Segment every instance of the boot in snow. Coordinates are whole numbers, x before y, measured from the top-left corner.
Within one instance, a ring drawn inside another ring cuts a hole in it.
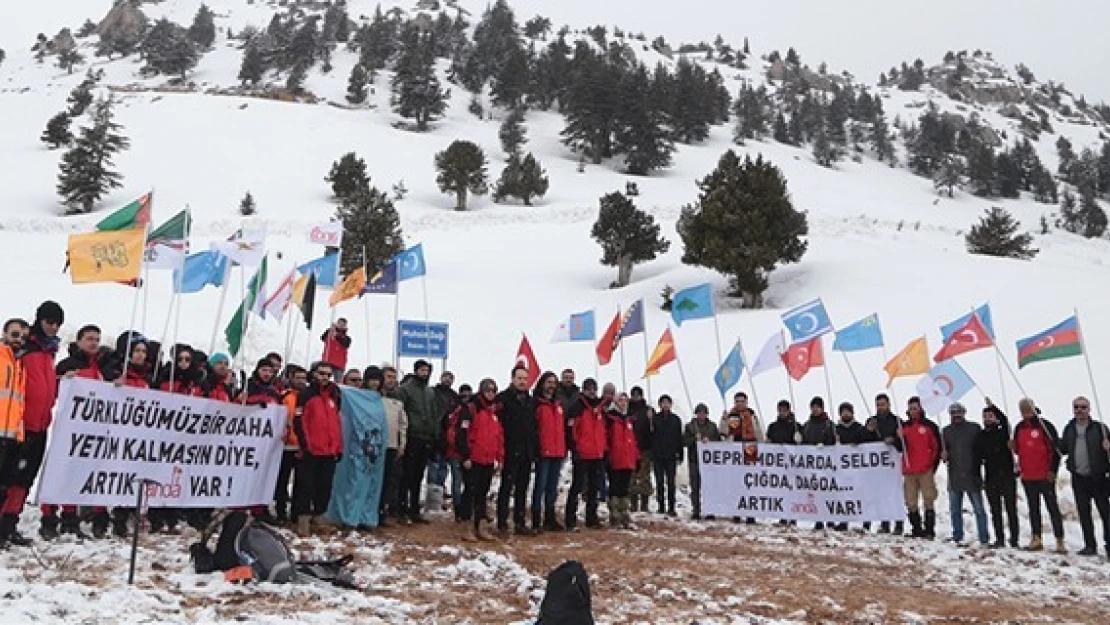
[[[41,520],[41,523],[39,531],[40,536],[45,540],[50,541],[57,539],[59,535],[58,528],[59,521],[57,516],[51,515],[44,515]]]
[[[911,532],[910,536],[916,538],[920,538],[924,537],[924,532],[922,526],[922,520],[920,512],[912,512],[908,514],[911,527]]]
[[[925,510],[925,520],[923,536],[925,538],[931,540],[935,538],[935,532],[936,514],[934,510]]]
[[[127,522],[129,514],[128,510],[121,508],[115,508],[112,512],[111,525],[112,535],[118,538],[125,538],[129,535]]]
[[[71,534],[75,536],[80,540],[90,539],[89,535],[84,533],[80,526],[80,517],[74,512],[62,512],[61,516],[60,529],[60,534]]]
[[[297,535],[304,538],[311,536],[311,517],[305,513],[297,517]]]
[[[892,534],[898,536],[904,535],[904,521],[897,521],[894,526]]]
[[[878,531],[879,534],[890,534],[890,522],[884,521],[880,523]]]
[[[534,532],[539,533],[544,529],[542,522],[541,510],[537,509],[533,509],[531,513],[532,528]]]
[[[1064,537],[1057,537],[1056,542],[1057,543],[1056,552],[1057,554],[1066,555],[1068,552],[1067,546]]]
[[[631,512],[636,512],[640,511],[639,508],[639,497],[633,497],[631,504]],[[648,510],[644,508],[643,512],[648,512]]]
[[[0,519],[0,549],[5,549],[9,546],[16,546],[25,547],[33,544],[32,540],[23,536],[17,529],[19,519],[17,515],[11,514],[5,514]]]
[[[1030,539],[1030,543],[1024,548],[1028,551],[1042,551],[1043,549],[1042,537],[1039,535],[1032,535]]]
[[[106,537],[108,533],[109,523],[109,519],[108,512],[105,510],[94,513],[91,524],[93,537],[97,539],[102,539]]]

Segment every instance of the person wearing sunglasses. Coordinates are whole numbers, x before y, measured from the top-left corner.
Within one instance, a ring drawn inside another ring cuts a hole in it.
[[[329,363],[321,361],[314,364],[311,369],[309,386],[299,394],[294,419],[294,426],[300,446],[300,461],[296,469],[298,483],[303,487],[295,488],[293,514],[297,519],[297,531],[302,537],[310,534],[312,525],[323,527],[331,525],[326,516],[330,499],[336,465],[343,452],[340,413],[341,394],[332,379],[334,369]]]
[[[25,389],[25,374],[20,359],[28,327],[25,321],[12,318],[5,323],[0,341],[0,491],[12,485],[19,473],[20,448],[23,438],[23,422]],[[10,545],[27,546],[32,542],[17,531],[18,515],[5,512],[0,518],[0,550]]]
[[[1065,426],[1058,445],[1061,454],[1067,457],[1066,466],[1071,474],[1072,487],[1085,545],[1078,553],[1082,556],[1094,556],[1098,553],[1091,508],[1092,501],[1097,508],[1102,522],[1104,546],[1110,556],[1110,479],[1106,476],[1110,470],[1110,432],[1102,421],[1093,421],[1091,417],[1091,402],[1081,395],[1072,401],[1073,419]]]

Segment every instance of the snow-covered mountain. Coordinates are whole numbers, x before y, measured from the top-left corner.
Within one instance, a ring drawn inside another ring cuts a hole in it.
[[[378,73],[368,104],[352,107],[345,100],[347,77],[358,55],[338,45],[327,74],[315,65],[304,83],[315,104],[236,96],[245,28],[262,29],[287,3],[212,1],[218,38],[184,82],[142,75],[138,56],[95,57],[96,34],[75,40],[86,60],[69,73],[29,51],[38,30],[50,39],[64,26],[76,33],[85,21],[106,16],[110,2],[58,2],[3,30],[6,59],[0,69],[0,105],[8,130],[0,147],[0,170],[6,172],[1,238],[19,270],[8,273],[9,314],[28,313],[39,300],[54,296],[70,310],[71,325],[97,320],[112,334],[128,325],[130,291],[112,286],[74,287],[60,272],[65,233],[86,230],[105,212],[153,188],[156,222],[189,205],[196,216],[195,246],[230,232],[243,223],[235,207],[248,189],[259,203],[257,223],[266,225],[283,268],[319,252],[301,241],[305,227],[331,217],[334,209],[322,178],[337,157],[351,150],[366,158],[373,183],[384,190],[401,181],[411,191],[398,205],[407,241],[424,243],[429,267],[426,307],[419,282],[404,283],[399,304],[401,317],[438,319],[452,322],[450,367],[467,380],[501,372],[511,363],[522,331],[531,337],[542,365],[595,373],[589,346],[545,344],[550,332],[570,312],[596,308],[601,324],[621,305],[646,299],[649,349],[668,322],[658,295],[666,284],[678,288],[710,279],[723,297],[728,281],[715,273],[681,264],[682,245],[673,228],[680,207],[697,199],[695,181],[707,175],[725,149],[762,155],[784,170],[795,205],[810,215],[810,250],[803,260],[773,273],[766,310],[741,310],[721,296],[720,341],[723,348],[740,336],[750,356],[778,326],[779,310],[821,296],[839,326],[879,311],[890,353],[924,332],[939,347],[937,327],[983,301],[991,301],[1002,351],[1012,360],[1014,339],[1048,327],[1081,307],[1095,372],[1110,370],[1110,357],[1098,349],[1110,336],[1100,321],[1101,302],[1091,289],[1106,276],[1107,243],[1057,231],[1035,238],[1041,253],[1032,263],[969,256],[961,237],[988,206],[1003,206],[1034,232],[1057,208],[1030,198],[984,200],[957,190],[954,199],[938,196],[931,181],[907,170],[905,145],[898,142],[896,168],[865,154],[825,169],[815,163],[810,149],[765,140],[733,145],[731,124],[714,127],[706,142],[678,146],[673,165],[648,177],[625,176],[616,160],[578,170],[578,158],[559,141],[564,119],[555,111],[528,112],[529,149],[543,161],[551,179],[551,191],[534,207],[494,204],[488,197],[476,198],[467,213],[456,213],[434,184],[433,155],[458,137],[473,140],[486,150],[495,177],[504,159],[496,133],[505,112],[483,101],[494,119],[478,119],[467,111],[469,93],[453,84],[447,115],[427,134],[397,129],[389,103],[389,71]],[[958,63],[929,63],[921,90],[903,91],[893,84],[866,86],[882,103],[889,122],[909,128],[928,105],[966,120],[973,115],[1007,145],[1022,135],[1022,119],[1046,119],[1052,128],[1033,143],[1048,170],[1057,171],[1056,139],[1067,136],[1076,148],[1097,148],[1106,126],[1093,107],[1080,107],[1079,97],[1020,76],[1010,66],[1022,61],[969,53],[958,62],[966,68],[958,88],[946,79]],[[60,152],[48,150],[37,136],[89,67],[103,72],[132,148],[117,158],[126,186],[99,203],[97,215],[63,218],[54,189]],[[630,180],[639,186],[638,204],[656,216],[673,245],[664,257],[635,269],[633,284],[621,290],[606,289],[616,271],[596,263],[601,252],[588,235],[600,194],[623,189]],[[693,401],[720,402],[710,378],[718,363],[713,324],[692,322],[675,333]],[[1022,384],[1055,419],[1073,393],[1089,392],[1082,361],[1075,358],[1022,371]],[[339,309],[353,324],[355,362],[388,359],[391,349],[392,301],[372,299],[368,315],[358,303]],[[721,72],[734,95],[742,84],[765,85],[782,64],[766,61],[774,46],[752,50],[746,70],[719,63],[694,50],[684,56]],[[186,297],[180,338],[207,346],[217,292]],[[992,352],[967,355],[965,363],[986,394],[1013,400],[1020,393],[1012,379],[1001,381]],[[149,303],[140,307],[140,324],[156,337],[166,324],[170,275],[154,274]],[[670,41],[664,54],[649,45],[659,33],[645,33],[643,42],[629,32],[624,40],[645,64],[675,64],[683,41]],[[152,21],[163,16],[188,26],[200,3],[192,0],[169,0],[140,6]],[[881,352],[852,355],[867,398],[883,386]],[[836,399],[862,402],[842,359],[828,358]],[[283,344],[284,326],[256,323],[248,342],[251,354]],[[788,395],[785,376],[768,374],[755,381],[765,413],[773,400]],[[803,58],[809,76],[860,86],[869,81]],[[627,384],[639,381],[646,351],[631,341],[624,350]],[[824,392],[824,379],[816,371],[793,389],[799,403]],[[683,396],[677,370],[667,369],[652,381],[653,390]],[[347,11],[356,24],[366,23],[377,3],[352,0]],[[437,2],[398,6],[404,16],[436,12]],[[585,20],[569,24],[569,39],[587,38]],[[473,25],[485,3],[461,1]],[[896,381],[896,395],[910,395],[913,380]],[[297,10],[321,12],[327,4],[301,2]],[[620,368],[612,366],[597,373],[619,381]],[[286,76],[270,72],[264,81],[282,86]],[[520,23],[531,17],[530,4],[516,15]],[[294,356],[304,359],[303,329]],[[940,58],[942,50],[922,50],[921,57]],[[460,8],[446,3],[440,8],[453,16]]]

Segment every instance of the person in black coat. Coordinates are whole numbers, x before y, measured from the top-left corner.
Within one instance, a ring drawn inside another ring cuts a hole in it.
[[[1072,487],[1085,545],[1078,555],[1087,556],[1098,555],[1091,506],[1093,501],[1098,510],[1102,523],[1104,545],[1110,556],[1110,480],[1106,477],[1110,467],[1110,433],[1102,422],[1092,421],[1090,400],[1081,396],[1074,399],[1072,403],[1074,418],[1066,425],[1058,442],[1058,448],[1061,454],[1067,457],[1066,467],[1071,474]]]
[[[1005,544],[1005,522],[1008,521],[1009,531],[1009,543],[1012,548],[1017,548],[1019,544],[1020,525],[1017,509],[1017,483],[1013,452],[1011,448],[1010,430],[1007,416],[988,399],[982,414],[983,426],[976,439],[976,456],[985,469],[984,489],[986,494],[995,537],[992,547],[1001,549]]]
[[[653,434],[651,452],[659,513],[664,512],[664,494],[666,494],[666,515],[676,517],[676,485],[675,480],[677,465],[682,462],[683,452],[683,438],[682,419],[671,411],[673,403],[670,396],[662,395],[659,400],[659,412],[651,417]]]
[[[798,423],[792,410],[790,402],[786,400],[780,400],[777,405],[777,419],[767,428],[767,442],[777,444],[794,445],[802,443],[802,426]]]
[[[649,501],[653,491],[652,484],[653,458],[654,412],[645,398],[641,387],[635,386],[630,390],[629,413],[633,420],[633,430],[640,454],[630,487],[631,503],[631,512],[649,512]],[[665,510],[661,503],[658,511],[661,515]],[[655,482],[658,486],[658,477]]]
[[[825,411],[824,400],[820,397],[814,397],[810,404],[811,414],[809,419],[803,427],[802,432],[802,445],[836,445],[836,428]]]
[[[869,420],[867,427],[855,420],[854,409],[851,403],[844,402],[839,405],[838,410],[840,420],[836,425],[836,438],[839,444],[850,445],[856,445],[864,443],[879,442],[881,438],[873,422]],[[832,525],[834,530],[843,531],[848,530],[848,523],[844,522]],[[864,530],[870,530],[870,523],[866,521],[863,525]]]
[[[875,396],[875,405],[876,413],[868,421],[868,427],[874,424],[875,431],[879,434],[880,440],[891,446],[899,452],[903,451],[903,444],[900,418],[891,412],[891,404],[889,396],[883,392]],[[902,536],[904,529],[904,521],[896,521],[894,528],[894,535]],[[879,534],[890,533],[890,524],[887,520],[880,523]]]
[[[533,464],[539,449],[539,434],[536,416],[536,401],[530,391],[527,368],[517,365],[512,371],[512,381],[510,387],[496,396],[498,407],[497,415],[501,422],[504,434],[505,458],[497,500],[497,520],[498,532],[504,536],[508,534],[509,501],[513,500],[513,514],[515,533],[522,535],[534,535],[535,531],[526,527],[526,502]]]

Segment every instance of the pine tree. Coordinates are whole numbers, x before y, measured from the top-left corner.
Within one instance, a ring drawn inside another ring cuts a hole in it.
[[[1065,136],[1060,136],[1057,141],[1056,145],[1059,161],[1058,173],[1063,179],[1068,180],[1071,169],[1077,157],[1070,141]]]
[[[651,216],[636,207],[632,200],[617,191],[601,197],[599,215],[591,230],[591,235],[602,247],[602,265],[618,267],[617,287],[627,286],[630,282],[634,265],[650,261],[669,250],[670,242],[661,236],[660,227]]]
[[[200,56],[195,43],[190,39],[188,30],[164,18],[155,23],[143,41],[140,50],[146,61],[145,71],[170,75],[180,75],[183,79],[189,70],[196,66]]]
[[[341,273],[345,275],[364,265],[371,271],[386,264],[389,260],[404,250],[404,244],[399,217],[393,203],[388,196],[372,185],[342,199],[335,216],[343,223],[342,256]]]
[[[595,164],[613,156],[613,135],[621,107],[619,70],[612,67],[586,44],[579,41],[572,64],[572,78],[565,99],[560,100],[567,126],[561,131],[563,143]]]
[[[734,104],[733,112],[736,118],[736,125],[734,133],[734,142],[742,146],[745,140],[753,139],[758,140],[766,136],[770,120],[769,103],[765,88],[762,86],[757,90],[745,84],[741,88]],[[785,118],[782,123],[785,132]]]
[[[441,89],[434,65],[435,60],[433,45],[428,35],[420,33],[416,27],[407,27],[402,37],[402,46],[392,82],[392,102],[394,111],[403,117],[414,119],[416,123],[415,130],[422,132],[428,129],[429,123],[439,118],[446,109],[449,92]]]
[[[993,197],[1000,188],[996,183],[996,160],[993,150],[981,141],[975,141],[969,148],[967,152],[967,164],[966,173],[970,191],[975,195],[982,197]]]
[[[499,131],[499,137],[503,151],[509,156],[519,154],[521,146],[527,142],[527,134],[524,125],[524,112],[522,108],[516,106],[502,124]]]
[[[129,141],[119,132],[123,129],[114,119],[111,99],[104,99],[96,103],[93,112],[91,125],[80,130],[80,135],[71,149],[64,154],[60,163],[57,190],[67,208],[66,214],[90,213],[93,206],[108,190],[121,187],[122,176],[113,168],[112,156],[129,148]]]
[[[190,27],[188,33],[189,38],[202,50],[207,50],[211,48],[216,38],[216,29],[214,21],[214,14],[207,5],[202,3],[198,10]]]
[[[287,78],[285,89],[295,95],[299,95],[303,93],[304,82],[307,77],[307,66],[299,63],[294,65]]]
[[[455,210],[466,211],[468,194],[483,195],[488,191],[488,185],[485,155],[479,146],[469,141],[456,140],[444,151],[437,154],[435,158],[435,164],[437,172],[437,183],[444,194],[454,194],[456,198]]]
[[[527,91],[531,78],[528,55],[519,47],[513,47],[508,52],[504,64],[501,65],[496,74],[491,89],[491,96],[494,103],[507,108],[514,108],[520,106]]]
[[[768,285],[768,275],[778,263],[798,262],[806,252],[808,227],[805,214],[794,209],[788,193],[786,180],[779,169],[759,156],[754,162],[749,156],[742,163],[731,149],[722,156],[715,170],[698,183],[701,191],[697,203],[683,207],[677,228],[685,247],[682,262],[714,269],[730,276],[734,292],[742,295],[746,307],[761,307],[763,293]]]
[[[240,214],[244,216],[251,216],[257,213],[256,203],[251,193],[248,190],[240,202],[239,209]]]
[[[349,103],[354,104],[361,104],[365,102],[367,97],[367,93],[368,77],[365,69],[360,63],[356,63],[353,67],[349,79],[346,98]]]
[[[674,77],[669,86],[668,115],[673,132],[673,139],[679,143],[690,144],[701,142],[707,138],[712,124],[727,121],[729,105],[727,90],[722,98],[717,85],[701,66],[695,64],[681,56],[675,67]],[[723,103],[724,111],[719,110]]]
[[[485,83],[509,63],[512,56],[522,50],[520,31],[513,12],[505,0],[497,0],[492,7],[488,8],[475,28],[473,38],[473,47],[463,69],[461,79],[464,86],[471,91],[480,92]]]
[[[531,206],[531,200],[535,197],[544,197],[549,187],[549,179],[539,163],[530,152],[522,159],[519,152],[512,152],[507,164],[493,190],[493,200],[499,203],[506,197],[517,197],[527,206]]]
[[[1056,226],[1074,234],[1079,234],[1085,230],[1078,207],[1077,199],[1070,189],[1066,188],[1060,196],[1059,218],[1057,221]]]
[[[73,136],[70,130],[71,119],[67,112],[63,111],[55,115],[49,120],[45,129],[40,138],[43,142],[48,144],[51,149],[57,149],[72,142]]]
[[[334,162],[328,174],[324,180],[331,185],[333,196],[341,200],[370,187],[370,181],[365,161],[359,157],[353,151],[342,156],[338,161]]]
[[[69,117],[74,118],[79,117],[84,114],[93,101],[92,89],[96,84],[99,76],[90,70],[82,81],[70,93],[67,99]]]
[[[398,25],[395,21],[384,16],[380,4],[377,8],[370,24],[362,30],[356,38],[358,40],[360,56],[359,62],[372,73],[377,70],[383,69],[398,49]]]
[[[1040,251],[1032,247],[1033,237],[1027,233],[1018,233],[1020,225],[1009,213],[998,207],[988,209],[977,225],[972,226],[965,238],[968,253],[1026,260],[1032,259]]]
[[[826,125],[822,124],[818,129],[814,137],[813,152],[815,161],[821,166],[830,168],[837,162],[843,158],[844,152],[840,146],[831,140],[830,134]]]
[[[1104,141],[1099,154],[1097,167],[1099,186],[1099,194],[1105,197],[1110,197],[1110,141]]]
[[[951,123],[942,119],[935,105],[930,105],[928,109],[919,119],[919,125],[913,139],[906,144],[910,154],[909,164],[912,171],[921,176],[932,178],[943,162],[946,155],[955,151],[955,130]]]
[[[76,47],[62,51],[58,56],[58,67],[62,69],[66,70],[67,74],[72,74],[75,66],[83,62],[85,58]]]
[[[266,64],[260,49],[252,39],[246,46],[238,77],[243,86],[249,85],[257,85],[261,80],[266,69]]]
[[[994,159],[993,187],[999,197],[1008,198],[1019,198],[1022,186],[1022,172],[1012,153],[1002,152]],[[983,149],[990,150],[984,147]]]
[[[775,141],[785,144],[792,144],[791,139],[789,134],[789,130],[786,119],[781,110],[776,115],[773,126],[772,136]]]
[[[524,35],[529,38],[534,39],[546,39],[547,34],[551,32],[552,28],[551,20],[545,17],[537,15],[526,22],[524,26]]]
[[[1099,238],[1105,234],[1107,227],[1107,214],[1099,204],[1093,187],[1082,188],[1080,195],[1079,215],[1083,228],[1080,234],[1088,238]]]
[[[894,146],[891,140],[889,130],[884,116],[877,115],[871,127],[870,142],[871,147],[874,151],[877,159],[882,162],[888,162],[893,166],[895,163]]]
[[[666,167],[670,164],[674,146],[663,123],[664,114],[651,99],[651,80],[645,67],[640,66],[622,80],[620,117],[614,138],[614,153],[624,154],[627,172],[632,175],[646,175],[652,171]]]
[[[964,177],[965,170],[963,162],[959,157],[952,155],[947,155],[935,173],[933,179],[935,188],[939,194],[947,195],[950,199],[954,197],[954,190],[961,185]]]
[[[1034,176],[1031,189],[1037,202],[1052,204],[1056,203],[1058,199],[1056,182],[1054,178],[1048,170],[1042,167]]]
[[[306,69],[311,68],[320,56],[321,48],[321,38],[318,26],[318,18],[314,16],[308,18],[294,34],[288,45],[281,51],[282,67],[294,67],[300,65]]]

